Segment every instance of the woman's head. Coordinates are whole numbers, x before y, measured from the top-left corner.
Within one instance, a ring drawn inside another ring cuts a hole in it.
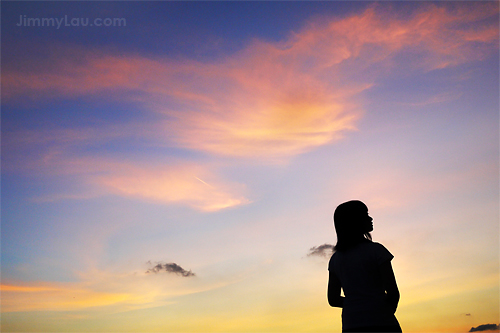
[[[336,250],[344,250],[366,239],[371,240],[371,235],[368,233],[373,230],[372,218],[368,214],[368,207],[362,202],[357,200],[353,200],[341,204],[337,207],[334,213],[334,224],[337,235],[337,243],[335,247]]]

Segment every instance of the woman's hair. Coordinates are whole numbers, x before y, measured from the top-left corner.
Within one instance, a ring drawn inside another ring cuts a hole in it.
[[[343,251],[363,241],[371,241],[372,239],[370,233],[364,230],[362,222],[362,218],[366,218],[368,209],[366,205],[362,202],[357,200],[353,200],[340,204],[335,210],[333,218],[334,220],[334,225],[337,236],[337,242],[334,248],[337,251]]]

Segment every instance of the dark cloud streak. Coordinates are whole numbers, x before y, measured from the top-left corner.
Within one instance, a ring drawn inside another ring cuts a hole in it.
[[[308,252],[307,256],[315,256],[328,257],[332,255],[333,253],[333,245],[332,245],[325,243],[325,244],[318,246],[313,247],[309,249],[309,254]]]
[[[162,271],[164,271],[168,273],[172,273],[186,277],[195,276],[195,272],[194,274],[191,270],[188,271],[182,268],[182,267],[175,263],[158,263],[153,267],[151,268],[146,271],[147,274],[152,273],[157,274],[161,272]],[[151,262],[147,262],[150,263],[151,265]]]
[[[499,330],[499,325],[495,324],[484,324],[476,327],[472,327],[469,331],[470,332],[489,331]]]

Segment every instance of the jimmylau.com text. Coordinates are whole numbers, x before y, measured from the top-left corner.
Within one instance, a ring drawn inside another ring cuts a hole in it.
[[[96,18],[92,20],[88,18],[77,18],[79,17],[69,18],[66,14],[64,17],[56,18],[53,17],[49,18],[38,18],[28,17],[25,15],[19,15],[19,22],[15,24],[20,27],[55,27],[58,29],[61,27],[94,27],[92,26],[101,27],[103,26],[108,27],[117,27],[126,26],[126,18]]]

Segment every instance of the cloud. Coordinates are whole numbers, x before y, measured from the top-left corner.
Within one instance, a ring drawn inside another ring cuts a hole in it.
[[[13,172],[28,172],[32,174],[40,174],[59,177],[70,175],[73,189],[66,193],[47,194],[32,199],[39,201],[52,201],[64,199],[86,199],[110,194],[163,204],[188,206],[196,210],[207,212],[213,212],[228,208],[251,203],[245,196],[246,189],[244,185],[226,180],[217,174],[217,166],[209,164],[182,161],[177,159],[165,159],[154,155],[147,159],[148,163],[141,158],[132,159],[130,155],[128,160],[115,158],[91,157],[79,157],[69,153],[56,145],[45,152],[36,157],[30,155],[31,161],[18,159],[24,162],[16,169],[16,165],[10,158],[5,168]],[[41,146],[40,150],[48,148]]]
[[[333,247],[335,246],[326,243],[325,244],[318,246],[313,247],[309,249],[309,254],[308,252],[307,256],[311,256],[330,257],[333,253]]]
[[[224,182],[211,172],[209,168],[195,163],[181,163],[150,167],[133,164],[123,164],[103,175],[90,177],[91,182],[107,191],[118,195],[137,198],[165,204],[179,204],[188,206],[201,211],[211,212],[248,203],[251,202],[243,196],[244,186],[240,184]]]
[[[157,274],[163,270],[167,272],[168,273],[172,273],[180,275],[184,277],[196,276],[195,275],[191,270],[187,271],[180,266],[175,263],[158,263],[158,264],[151,268],[146,271],[146,273],[153,273]]]
[[[325,18],[310,23],[280,42],[253,41],[240,51],[217,61],[207,62],[188,60],[150,59],[137,55],[116,55],[95,51],[76,52],[72,49],[55,53],[51,66],[39,66],[30,71],[4,69],[2,76],[3,85],[2,94],[7,101],[21,95],[39,99],[61,96],[70,97],[100,94],[137,100],[164,118],[158,122],[160,129],[154,133],[158,143],[218,155],[274,162],[286,160],[291,157],[339,140],[349,131],[355,130],[357,121],[363,114],[362,107],[355,97],[388,75],[408,75],[413,72],[439,69],[484,59],[497,49],[498,29],[494,21],[498,6],[495,2],[456,7],[445,5],[424,4],[404,15],[388,6],[376,5],[368,7],[364,12],[341,18]],[[151,135],[150,130],[144,130],[144,135]]]
[[[202,211],[215,211],[248,203],[243,185],[227,181],[217,174],[218,168],[183,161],[159,163],[135,162],[124,162],[111,157],[104,147],[122,145],[131,153],[146,148],[174,148],[201,152],[203,156],[222,156],[265,163],[287,162],[291,157],[340,140],[350,131],[355,131],[357,122],[363,115],[363,107],[356,97],[385,77],[444,68],[483,59],[498,48],[498,29],[494,23],[497,3],[478,3],[473,6],[421,5],[404,15],[385,5],[370,6],[363,12],[340,18],[325,17],[309,23],[280,42],[252,41],[240,51],[216,61],[175,60],[161,57],[149,58],[140,55],[114,54],[100,50],[62,47],[51,49],[50,55],[2,69],[2,102],[11,103],[27,100],[37,101],[88,96],[132,101],[154,115],[154,122],[147,117],[136,123],[122,124],[103,124],[93,127],[79,127],[2,133],[3,166],[6,171],[27,171],[83,175],[78,180],[94,188],[83,194],[54,195],[49,198],[84,198],[108,193],[166,204],[184,205]],[[454,97],[444,92],[421,101],[412,101],[414,105],[439,102]],[[162,158],[153,154],[146,157],[150,162]],[[82,152],[92,157],[83,158]]]
[[[472,327],[469,331],[470,332],[487,331],[492,331],[499,330],[499,325],[495,324],[484,324],[476,327]]]
[[[430,98],[418,101],[419,102],[396,102],[397,104],[405,106],[418,107],[425,106],[433,104],[449,102],[450,101],[456,100],[463,94],[452,93],[446,92],[448,93],[443,93],[432,96]]]

